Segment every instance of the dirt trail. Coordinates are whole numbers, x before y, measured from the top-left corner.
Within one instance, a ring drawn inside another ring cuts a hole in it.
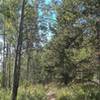
[[[50,90],[47,94],[47,100],[56,100],[56,97],[55,92],[51,91]]]

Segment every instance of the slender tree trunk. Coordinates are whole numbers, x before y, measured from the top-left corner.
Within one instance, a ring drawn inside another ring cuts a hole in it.
[[[3,40],[4,44],[3,47],[3,69],[2,73],[3,71],[2,82],[2,87],[5,88],[6,88],[6,60],[5,55],[6,57],[5,52],[6,54],[5,47],[5,26],[4,24],[4,29]]]
[[[16,52],[15,62],[14,75],[13,85],[12,96],[12,100],[16,100],[17,99],[17,95],[19,84],[20,73],[21,59],[21,50],[22,46],[23,32],[23,26],[24,14],[25,0],[23,0],[22,4],[21,17],[20,23],[19,30],[18,42]]]
[[[9,57],[9,62],[8,69],[9,67],[8,72],[8,86],[11,90],[11,64],[10,59]]]
[[[29,73],[30,67],[29,69],[30,58],[28,56],[27,61],[27,72],[26,75],[27,73],[26,79],[27,77],[27,81],[29,81]]]
[[[98,20],[96,24],[97,36],[96,40],[97,38],[96,48],[97,60],[97,65],[98,69],[97,67],[98,75],[99,83],[100,85],[100,20]]]
[[[38,18],[38,8],[39,0],[35,0],[34,6],[35,16],[36,14],[34,24],[35,24],[35,28],[34,33],[35,31],[36,37],[37,39],[35,41],[37,49],[37,53],[39,51],[40,47],[40,39],[38,31],[39,30],[38,27],[38,20],[37,22]]]
[[[28,32],[27,39],[28,37],[27,44],[27,52],[26,50],[27,56],[27,80],[29,81],[30,80],[32,75],[31,74],[32,70],[34,65],[32,64],[33,60],[33,54],[32,56],[33,50],[33,33],[31,31],[29,34]]]
[[[30,72],[30,60],[31,60],[30,56],[29,43],[28,42],[30,41],[27,41],[27,52],[26,50],[27,54],[27,81],[29,81],[29,77],[30,73],[29,70]]]
[[[8,62],[7,65],[8,63],[7,72],[8,80],[8,84],[7,84],[10,90],[11,88],[11,60],[12,62],[11,57],[10,45],[8,43],[7,45],[7,58]]]
[[[26,76],[28,81],[31,80],[31,77],[30,77],[32,73],[30,72],[34,71],[34,64],[32,64],[33,60],[32,51],[33,53],[33,43],[37,41],[36,40],[37,36],[36,37],[37,33],[37,29],[38,31],[37,27],[37,15],[38,11],[37,13],[38,5],[38,0],[35,0],[34,3],[34,7],[35,15],[36,15],[34,18],[33,16],[33,21],[34,25],[31,30],[31,28],[30,27],[30,31],[27,35],[27,49],[26,47],[27,51],[26,49],[27,57],[27,76]],[[35,33],[35,37],[33,33],[33,31]],[[33,36],[34,36],[34,37],[33,38]],[[31,69],[31,70],[30,71],[30,69]]]

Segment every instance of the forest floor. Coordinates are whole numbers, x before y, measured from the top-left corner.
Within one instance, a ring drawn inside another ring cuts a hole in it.
[[[51,83],[52,84],[45,85],[45,86],[41,84],[37,84],[35,85],[31,84],[25,85],[21,85],[19,88],[17,99],[18,100],[100,100],[100,96],[100,92],[97,87],[93,86],[83,86],[83,84],[73,84],[69,86],[64,86]],[[0,100],[11,100],[11,93],[10,89],[6,90],[5,90],[1,88],[0,89]],[[95,99],[95,98],[99,98],[99,99]],[[91,99],[92,98],[94,99]]]

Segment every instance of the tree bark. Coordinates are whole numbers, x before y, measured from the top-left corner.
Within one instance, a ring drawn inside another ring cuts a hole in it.
[[[33,62],[33,56],[32,56],[32,52],[33,52],[33,44],[34,42],[36,43],[36,38],[37,38],[37,35],[38,33],[37,33],[38,28],[37,27],[39,26],[37,25],[37,17],[38,17],[38,0],[36,0],[34,1],[34,13],[35,13],[35,17],[32,18],[33,19],[33,24],[35,25],[32,28],[30,28],[30,32],[29,33],[27,33],[27,48],[26,48],[27,50],[26,50],[26,53],[27,53],[27,76],[26,77],[28,81],[31,80],[31,77],[30,76],[33,76],[31,75],[31,71],[34,71],[34,64],[31,63]],[[33,34],[34,31],[34,34]],[[34,35],[35,34],[35,35]]]
[[[7,65],[8,63],[7,72],[7,76],[8,80],[7,78],[8,82],[8,84],[7,84],[9,89],[11,89],[11,63],[12,59],[11,61],[12,56],[11,58],[11,52],[10,47],[11,49],[10,44],[7,44],[7,58],[8,62]]]
[[[100,85],[100,20],[98,20],[96,24],[97,37],[96,39],[97,39],[96,47],[96,51],[97,61],[97,69],[99,82]]]
[[[25,1],[26,0],[23,0],[22,4],[21,15],[20,24],[19,29],[19,33],[17,46],[16,53],[15,61],[14,74],[13,85],[12,96],[12,100],[16,100],[17,99],[17,95],[19,84],[20,73],[21,59],[21,52],[22,46],[23,32],[23,25],[24,15]]]
[[[2,87],[5,88],[6,88],[6,57],[5,59],[6,54],[4,53],[6,53],[5,48],[5,26],[4,24],[4,28],[3,41],[4,42],[3,49],[3,69],[2,73],[3,71],[2,82]]]
[[[32,50],[31,50],[33,46],[33,44],[32,46],[33,43],[29,38],[27,35],[28,38],[27,43],[27,52],[26,50],[27,54],[27,81],[29,81],[30,75],[30,69],[32,68],[31,64],[32,56]],[[32,43],[31,45],[31,41]],[[32,34],[32,33],[31,32],[31,34]]]

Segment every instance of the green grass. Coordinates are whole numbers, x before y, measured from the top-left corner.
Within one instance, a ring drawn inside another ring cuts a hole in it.
[[[84,86],[81,84],[72,85],[67,87],[66,86],[60,87],[61,86],[56,86],[56,84],[50,84],[45,86],[41,85],[23,85],[19,87],[18,96],[17,95],[17,100],[48,100],[47,98],[47,94],[49,91],[53,91],[51,92],[55,93],[56,100],[100,100],[100,92],[98,88],[93,86]],[[0,89],[0,100],[11,100],[11,91],[2,89]]]

